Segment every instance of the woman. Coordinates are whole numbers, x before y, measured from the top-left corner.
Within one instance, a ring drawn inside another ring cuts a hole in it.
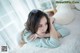
[[[29,13],[27,22],[25,24],[25,29],[22,34],[22,39],[23,39],[26,44],[27,42],[27,45],[29,45],[33,47],[33,46],[38,47],[50,48],[54,48],[59,46],[60,45],[59,40],[60,37],[63,37],[69,35],[69,30],[60,26],[60,25],[54,23],[54,19],[48,18],[47,14],[46,14],[43,12],[39,10],[33,10]]]

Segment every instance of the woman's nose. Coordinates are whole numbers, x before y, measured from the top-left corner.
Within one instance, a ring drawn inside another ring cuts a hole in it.
[[[43,32],[45,30],[45,26],[43,26],[42,28]]]

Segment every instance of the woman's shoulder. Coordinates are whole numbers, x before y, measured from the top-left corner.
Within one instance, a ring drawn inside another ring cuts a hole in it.
[[[27,34],[31,34],[31,32],[26,30],[23,31],[24,36],[29,35]]]
[[[26,30],[24,30],[23,33],[23,38],[26,43],[28,40],[28,39],[32,33]]]

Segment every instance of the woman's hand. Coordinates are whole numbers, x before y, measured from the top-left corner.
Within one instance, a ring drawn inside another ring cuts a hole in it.
[[[31,41],[36,39],[37,38],[49,37],[50,37],[50,34],[46,34],[42,36],[37,34],[32,34],[29,38]]]
[[[35,40],[38,36],[36,35],[38,34],[33,34],[28,38],[32,41]]]

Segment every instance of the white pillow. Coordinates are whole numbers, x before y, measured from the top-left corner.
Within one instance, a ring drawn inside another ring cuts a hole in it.
[[[79,3],[74,4],[77,9],[80,10],[80,5],[80,0],[76,0],[76,2],[79,2]]]
[[[75,6],[79,11],[80,9],[80,2],[79,4],[75,4]]]
[[[74,13],[71,8],[69,4],[59,4],[57,7],[57,11],[53,17],[55,18],[55,22],[61,24],[67,24],[71,22],[74,18]]]

